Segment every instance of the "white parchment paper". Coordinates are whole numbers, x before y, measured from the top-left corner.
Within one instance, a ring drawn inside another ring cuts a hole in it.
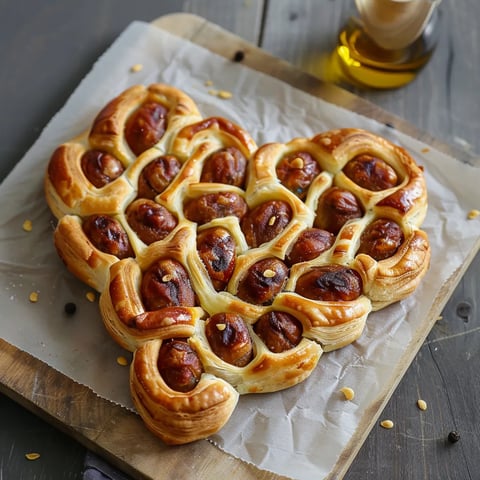
[[[357,429],[364,428],[367,412],[387,394],[386,388],[401,370],[402,359],[426,321],[427,314],[440,289],[469,255],[480,233],[480,219],[467,221],[467,211],[480,206],[480,168],[464,164],[379,123],[319,100],[272,78],[217,56],[202,48],[141,22],[133,22],[100,59],[0,188],[0,336],[113,402],[132,408],[128,387],[128,369],[115,363],[118,355],[130,356],[113,342],[104,330],[97,304],[89,302],[85,296],[89,289],[69,274],[57,256],[52,243],[53,222],[44,199],[42,182],[47,162],[56,146],[87,128],[97,111],[108,101],[127,87],[138,83],[165,82],[182,89],[195,100],[204,116],[223,115],[247,129],[260,145],[272,141],[284,142],[298,136],[307,136],[336,127],[357,127],[371,130],[403,146],[424,166],[429,190],[429,211],[424,225],[432,244],[432,264],[424,281],[412,297],[369,316],[364,334],[357,342],[339,351],[324,354],[317,369],[307,381],[286,391],[273,394],[243,396],[229,423],[212,440],[224,450],[261,468],[299,480],[321,479],[328,475]],[[226,89],[234,94],[230,100],[223,100],[208,94],[208,88]],[[356,394],[353,401],[345,402],[338,391],[343,385],[352,387]],[[78,307],[74,316],[64,314],[64,304],[74,302]],[[27,233],[21,227],[25,219],[32,220],[33,230]],[[33,290],[39,293],[38,303],[31,303],[28,296]],[[129,67],[139,62],[144,70],[132,74]],[[213,80],[213,87],[205,87],[206,80]]]

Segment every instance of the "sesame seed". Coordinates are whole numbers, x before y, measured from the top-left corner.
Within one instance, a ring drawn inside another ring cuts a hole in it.
[[[220,331],[224,331],[226,328],[226,324],[224,323],[218,323],[217,325],[216,323],[216,328]]]
[[[28,232],[32,231],[33,225],[31,220],[28,219],[24,221],[22,227],[24,231]]]
[[[31,292],[29,296],[29,300],[31,303],[35,303],[38,302],[39,296],[38,292],[34,292],[36,291],[32,292]]]
[[[86,299],[91,302],[94,302],[96,299],[96,294],[92,291],[90,291],[86,293]]]
[[[427,410],[427,404],[425,400],[420,399],[417,401],[417,405],[419,409],[424,411]]]
[[[383,428],[388,429],[389,429],[393,428],[394,424],[392,420],[387,419],[380,422],[380,424]]]
[[[275,277],[276,273],[274,270],[270,269],[266,269],[263,273],[263,276],[266,278],[271,278]]]
[[[143,65],[141,64],[136,64],[134,65],[130,68],[131,73],[132,72],[138,72],[142,70],[143,69]]]

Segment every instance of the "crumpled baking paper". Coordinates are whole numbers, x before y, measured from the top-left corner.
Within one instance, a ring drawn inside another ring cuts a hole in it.
[[[132,409],[128,386],[128,369],[115,363],[118,356],[131,356],[114,343],[104,330],[97,303],[87,300],[88,288],[69,274],[55,252],[52,241],[54,223],[43,196],[43,177],[50,155],[57,146],[88,128],[94,116],[105,103],[131,85],[164,82],[182,89],[194,99],[204,117],[215,115],[225,116],[248,130],[259,145],[274,141],[285,142],[297,136],[308,136],[337,127],[358,127],[373,131],[403,146],[424,166],[429,193],[429,211],[423,226],[431,240],[432,258],[430,270],[414,295],[379,312],[371,314],[361,339],[346,348],[323,355],[317,368],[306,382],[282,392],[243,396],[228,424],[210,439],[227,452],[261,468],[299,480],[321,479],[329,474],[342,456],[348,455],[353,443],[361,441],[384,402],[406,368],[406,363],[432,323],[431,308],[440,291],[476,248],[480,232],[480,220],[467,220],[467,211],[480,206],[480,169],[460,162],[387,126],[327,103],[270,77],[215,55],[203,48],[144,23],[134,21],[120,36],[95,65],[0,188],[0,299],[1,305],[0,334],[5,340],[37,357],[103,397]],[[209,88],[228,90],[234,95],[228,101],[208,94]],[[347,385],[356,391],[353,401],[346,402],[338,390]],[[73,316],[63,312],[66,302],[76,303],[77,311]],[[34,226],[30,232],[24,231],[21,224],[28,219]],[[143,70],[133,73],[129,69],[135,64],[143,64]],[[30,292],[38,292],[38,302],[29,302]],[[214,83],[212,87],[205,86],[208,79]]]

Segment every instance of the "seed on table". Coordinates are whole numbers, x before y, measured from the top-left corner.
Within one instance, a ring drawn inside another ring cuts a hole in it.
[[[419,409],[424,411],[427,410],[427,404],[425,400],[420,399],[417,401],[417,405]]]
[[[32,453],[27,453],[25,454],[25,458],[28,460],[38,460],[36,459],[40,458],[40,454],[36,452],[30,452]]]
[[[380,424],[383,428],[388,429],[389,429],[393,428],[394,424],[392,420],[387,419],[382,421],[381,420]]]

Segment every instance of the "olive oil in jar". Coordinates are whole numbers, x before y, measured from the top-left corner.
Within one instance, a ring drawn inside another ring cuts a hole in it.
[[[338,83],[346,82],[360,88],[391,89],[402,87],[412,81],[431,58],[437,43],[440,18],[440,11],[435,9],[426,23],[421,33],[410,44],[397,48],[385,48],[379,45],[366,31],[362,20],[357,16],[352,16],[342,28],[338,37],[337,45],[327,63],[326,77]]]

